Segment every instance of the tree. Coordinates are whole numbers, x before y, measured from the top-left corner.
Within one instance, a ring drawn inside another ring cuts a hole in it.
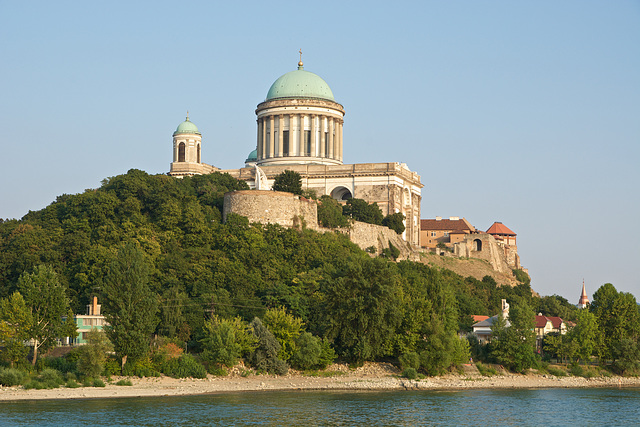
[[[14,292],[11,296],[0,301],[0,345],[3,349],[1,353],[3,359],[9,362],[11,367],[17,362],[22,359],[27,355],[28,349],[24,343],[29,337],[29,333],[33,322],[31,314],[22,296],[19,292]]]
[[[103,373],[108,351],[112,351],[113,346],[104,332],[93,328],[87,334],[88,344],[81,347],[78,351],[78,371],[83,374],[89,377],[98,377]]]
[[[40,265],[35,268],[33,273],[23,273],[18,282],[18,288],[24,298],[24,301],[32,316],[32,325],[28,336],[33,340],[33,352],[32,365],[36,363],[39,351],[45,351],[55,346],[55,340],[67,336],[65,332],[69,329],[62,317],[68,314],[69,306],[69,301],[66,295],[66,289],[59,283],[57,275],[51,266]]]
[[[324,227],[330,228],[345,227],[349,225],[349,220],[343,214],[343,209],[341,205],[338,201],[327,195],[323,195],[320,199],[317,210],[318,222]]]
[[[382,224],[383,216],[382,212],[377,204],[377,203],[370,204],[362,199],[350,198],[352,199],[347,200],[346,204],[343,208],[343,213],[344,215],[352,218],[357,221],[373,224],[380,225]]]
[[[628,345],[629,340],[633,343],[637,343],[640,336],[640,314],[635,297],[631,294],[617,291],[612,284],[606,283],[595,292],[590,310],[596,317],[600,332],[597,350],[602,363],[608,360],[624,359],[628,357],[624,350],[632,350],[633,346]]]
[[[110,324],[104,328],[113,345],[117,356],[121,358],[123,368],[128,358],[137,359],[147,354],[152,333],[156,325],[156,315],[158,307],[157,295],[150,290],[148,286],[150,267],[142,251],[130,243],[119,250],[116,257],[110,264],[103,282],[102,290],[105,298],[104,309],[105,320]]]
[[[391,229],[400,235],[405,231],[405,227],[404,223],[405,217],[401,212],[397,212],[386,216],[382,221],[382,225],[383,225]]]
[[[294,171],[286,170],[279,174],[275,177],[273,186],[273,190],[278,191],[289,192],[298,195],[302,195],[302,188],[301,175]]]
[[[288,371],[288,366],[285,361],[279,358],[278,354],[280,350],[280,345],[274,336],[264,325],[260,319],[256,317],[250,324],[254,334],[257,338],[258,344],[254,351],[249,358],[250,363],[255,369],[284,376]]]
[[[533,311],[523,300],[511,306],[508,318],[509,324],[498,314],[498,321],[492,326],[492,356],[499,363],[516,372],[523,372],[527,369],[535,366],[536,360],[534,351],[536,338],[534,332],[535,320],[535,315]]]
[[[236,364],[239,358],[251,352],[256,348],[258,341],[247,324],[238,317],[231,320],[225,319],[220,319],[217,315],[204,323],[204,336],[199,340],[203,347],[202,358],[205,362],[216,365],[219,367],[224,366],[231,367]]]
[[[264,325],[271,331],[278,341],[281,347],[278,357],[286,361],[288,361],[294,353],[296,349],[296,340],[301,333],[303,329],[304,324],[302,320],[288,313],[284,307],[267,310],[263,318]]]
[[[567,334],[569,339],[576,343],[576,356],[586,362],[588,362],[595,351],[598,337],[598,326],[596,316],[585,308],[577,311],[576,325]]]

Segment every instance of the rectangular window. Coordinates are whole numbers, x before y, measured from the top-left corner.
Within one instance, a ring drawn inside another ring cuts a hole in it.
[[[449,232],[444,232],[444,237],[449,237]]]
[[[436,237],[436,232],[434,231],[431,232],[431,237]]]
[[[311,155],[311,131],[309,130],[305,130],[304,133],[304,155]]]
[[[329,133],[325,131],[324,136],[325,146],[325,150],[324,157],[329,157],[329,141],[328,137]]]
[[[289,132],[290,131],[287,130],[283,131],[283,156],[289,156]]]
[[[266,144],[265,153],[263,153],[263,158],[265,158],[269,157],[271,141],[270,140],[271,133],[267,133],[266,136]]]

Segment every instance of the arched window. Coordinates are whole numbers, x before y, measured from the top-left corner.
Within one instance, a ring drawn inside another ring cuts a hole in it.
[[[476,251],[482,251],[482,241],[478,239],[475,239],[473,242],[473,250]]]
[[[185,144],[184,142],[180,142],[178,149],[178,162],[185,162]]]
[[[353,197],[351,192],[350,191],[350,190],[344,187],[336,187],[331,193],[331,197],[339,201],[345,201]]]
[[[201,147],[199,143],[197,146],[197,163],[201,163]]]

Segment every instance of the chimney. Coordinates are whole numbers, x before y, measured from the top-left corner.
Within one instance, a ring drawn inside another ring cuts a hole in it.
[[[91,313],[89,314],[96,316],[100,315],[100,311],[101,305],[98,305],[97,302],[97,296],[94,296],[93,298],[93,302],[91,308]]]
[[[442,219],[442,217],[440,216],[436,216],[436,221],[441,221]]]
[[[452,221],[458,221],[459,219],[459,217],[455,216],[451,216],[449,219]]]

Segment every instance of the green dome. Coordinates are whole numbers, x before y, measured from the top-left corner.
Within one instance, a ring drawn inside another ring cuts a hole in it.
[[[186,120],[179,125],[176,130],[173,134],[173,136],[180,134],[194,134],[201,135],[196,125],[191,122],[190,121],[188,116],[187,114]]]
[[[322,78],[315,74],[304,70],[302,64],[303,63],[299,63],[298,69],[284,74],[273,83],[268,92],[266,101],[279,98],[312,98],[329,100],[335,102],[333,94],[327,83]]]
[[[250,152],[246,160],[245,159],[245,163],[254,162],[258,161],[257,160],[257,149]]]

